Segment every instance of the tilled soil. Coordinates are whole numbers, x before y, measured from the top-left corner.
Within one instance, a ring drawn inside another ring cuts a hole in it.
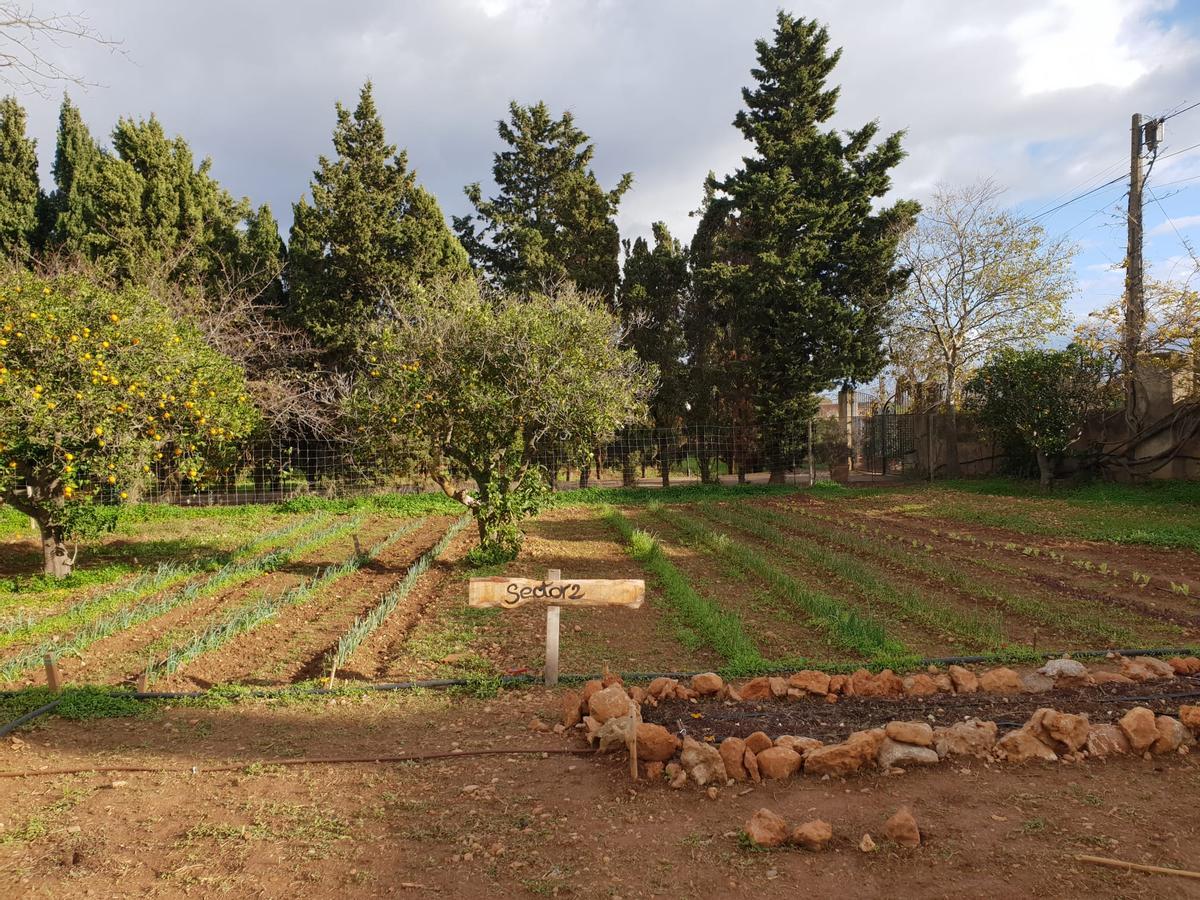
[[[729,736],[744,737],[760,729],[773,738],[786,734],[836,742],[855,731],[880,727],[891,721],[926,721],[932,726],[947,726],[971,717],[998,723],[1001,732],[1022,726],[1038,708],[1049,707],[1069,713],[1086,713],[1093,723],[1114,722],[1135,706],[1145,706],[1159,715],[1177,715],[1180,704],[1194,704],[1200,696],[1200,676],[1182,676],[1176,679],[1129,685],[1113,684],[1074,689],[1057,689],[1042,694],[998,695],[983,693],[890,699],[847,696],[829,704],[820,699],[792,701],[690,702],[671,700],[643,709],[643,720],[660,724],[677,735],[718,742]]]

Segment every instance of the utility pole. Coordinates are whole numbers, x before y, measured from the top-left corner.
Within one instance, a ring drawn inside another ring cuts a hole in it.
[[[1131,432],[1137,431],[1141,424],[1141,411],[1139,397],[1139,354],[1145,319],[1145,308],[1143,274],[1143,186],[1144,178],[1142,166],[1143,120],[1140,112],[1132,115],[1131,134],[1130,182],[1127,219],[1127,252],[1125,262],[1125,316],[1124,339],[1126,405],[1125,416]]]

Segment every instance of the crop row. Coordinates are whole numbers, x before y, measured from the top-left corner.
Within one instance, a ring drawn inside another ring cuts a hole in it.
[[[277,614],[283,608],[303,602],[335,582],[355,572],[368,562],[377,557],[398,540],[420,526],[426,519],[416,519],[405,523],[365,552],[353,554],[341,563],[325,570],[278,595],[264,597],[235,610],[227,616],[196,635],[184,645],[171,648],[163,660],[149,665],[145,671],[145,680],[147,684],[174,673],[202,655],[220,647],[242,633],[248,632]]]
[[[421,555],[409,568],[397,586],[383,595],[375,606],[365,616],[357,617],[346,633],[342,635],[330,659],[330,674],[334,673],[350,659],[364,640],[380,627],[412,589],[417,581],[470,521],[470,516],[463,516],[450,525],[438,541]]]
[[[178,590],[162,597],[120,609],[111,614],[94,619],[65,641],[59,641],[56,636],[6,662],[0,670],[0,682],[10,681],[23,672],[40,665],[45,655],[79,653],[98,640],[162,615],[180,606],[263,574],[275,571],[293,560],[337,539],[360,525],[363,517],[359,516],[346,522],[336,523],[290,548],[277,550],[244,562],[230,561],[204,580],[190,583]]]

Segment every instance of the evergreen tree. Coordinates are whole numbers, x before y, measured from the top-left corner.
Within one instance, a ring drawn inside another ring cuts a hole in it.
[[[825,85],[841,54],[830,50],[826,28],[780,11],[773,41],[757,41],[758,67],[751,71],[757,85],[743,90],[745,105],[733,122],[756,150],[735,173],[712,185],[716,192],[706,214],[722,223],[724,248],[704,269],[700,279],[725,298],[738,345],[746,351],[756,412],[769,440],[766,450],[776,480],[782,477],[782,447],[789,425],[812,414],[813,395],[840,380],[859,381],[871,378],[883,363],[882,337],[887,303],[905,284],[906,273],[895,268],[897,243],[916,217],[917,205],[909,200],[877,207],[891,185],[889,173],[903,157],[899,132],[872,146],[879,127],[873,122],[848,133],[822,127],[835,113],[839,89]]]
[[[101,151],[84,122],[78,109],[65,94],[60,109],[55,158],[52,171],[56,187],[50,198],[51,221],[50,226],[50,239],[53,244],[77,246],[81,244],[87,221],[95,215],[84,208],[92,198],[80,190],[100,163]]]
[[[404,304],[422,282],[469,275],[467,255],[447,225],[436,199],[416,183],[415,173],[408,168],[407,155],[386,142],[384,128],[373,99],[371,82],[366,82],[353,113],[337,103],[337,121],[333,136],[335,158],[320,157],[311,185],[312,203],[304,198],[294,205],[294,221],[289,239],[287,277],[291,313],[297,323],[305,326],[329,349],[337,362],[345,362],[354,354],[368,325]]]
[[[476,268],[507,289],[526,292],[539,290],[567,278],[581,289],[598,293],[610,303],[614,298],[619,276],[619,234],[614,218],[621,198],[633,182],[631,173],[624,174],[613,189],[605,192],[589,167],[595,151],[587,135],[576,127],[569,111],[556,121],[543,101],[527,107],[512,102],[509,122],[500,121],[497,132],[509,148],[494,155],[493,178],[499,190],[495,197],[485,200],[478,182],[467,186],[465,192],[477,213],[454,219],[454,225]]]
[[[26,112],[16,99],[10,96],[0,100],[0,252],[9,257],[26,257],[40,242],[44,197],[39,184],[37,168],[36,141],[26,136]]]

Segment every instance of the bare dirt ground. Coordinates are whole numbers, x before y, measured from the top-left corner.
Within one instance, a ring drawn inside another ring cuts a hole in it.
[[[842,782],[806,779],[721,789],[715,801],[697,789],[673,791],[661,784],[631,783],[622,758],[512,754],[400,764],[263,766],[263,758],[433,751],[575,747],[578,738],[527,731],[530,715],[553,716],[558,697],[539,689],[485,700],[436,694],[394,694],[289,705],[259,702],[218,709],[175,707],[140,718],[75,723],[53,719],[0,744],[0,772],[129,763],[170,768],[172,772],[0,778],[0,893],[7,897],[331,897],[750,897],[804,895],[831,897],[1195,897],[1200,887],[1180,878],[1125,873],[1077,863],[1077,853],[1194,869],[1200,828],[1192,800],[1200,794],[1200,756],[1003,767],[973,761],[890,777],[878,773]],[[824,852],[747,850],[736,835],[753,811],[765,805],[795,822],[818,816],[832,823],[835,838]],[[905,851],[882,839],[882,824],[901,804],[911,806],[925,837],[923,847]],[[880,846],[868,855],[856,848],[868,831]],[[204,765],[236,763],[238,771],[205,773]]]

